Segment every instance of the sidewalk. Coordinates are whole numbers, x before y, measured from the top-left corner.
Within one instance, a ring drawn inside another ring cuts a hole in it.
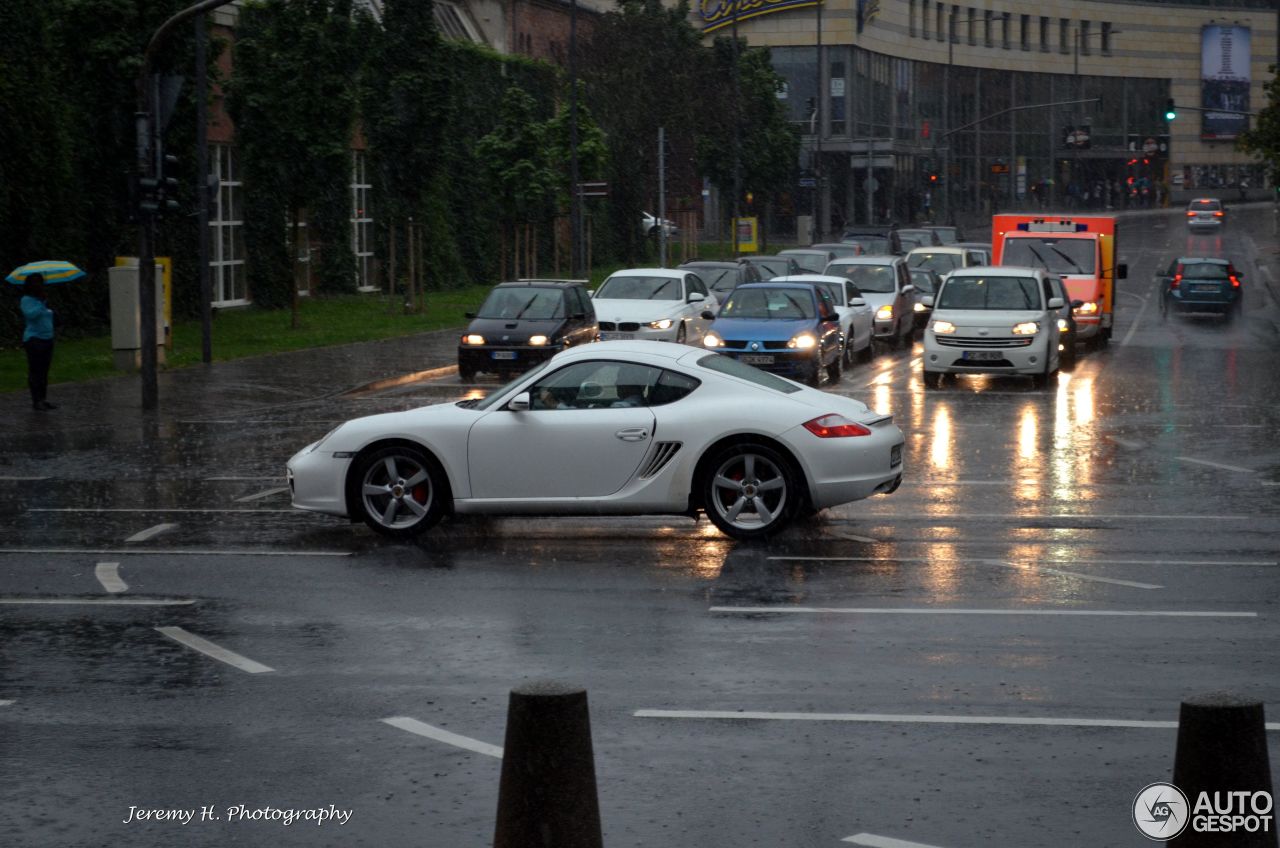
[[[50,386],[49,399],[60,408],[44,412],[32,411],[27,391],[7,393],[1,398],[10,430],[22,434],[57,433],[111,422],[113,426],[128,427],[149,419],[161,423],[208,417],[235,417],[252,411],[301,403],[362,388],[377,388],[428,376],[429,372],[456,368],[458,329],[448,329],[392,339],[302,350],[160,371],[157,382],[159,405],[153,416],[141,411],[141,383],[138,374]],[[56,349],[52,371],[57,369]]]

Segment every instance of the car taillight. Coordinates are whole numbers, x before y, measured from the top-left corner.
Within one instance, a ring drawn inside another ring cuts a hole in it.
[[[1186,212],[1187,217],[1195,217],[1196,213],[1195,211],[1187,211],[1187,214]]]
[[[1240,284],[1238,277],[1234,275],[1230,275],[1229,279],[1233,288],[1239,288]]]
[[[839,414],[827,414],[804,423],[804,427],[812,433],[820,438],[853,437],[871,435],[871,430],[863,425],[852,421]]]
[[[1215,211],[1214,214],[1215,217],[1224,217],[1224,213],[1221,211]]]
[[[1170,289],[1178,289],[1182,278],[1182,274],[1178,272],[1172,279],[1170,285]]]

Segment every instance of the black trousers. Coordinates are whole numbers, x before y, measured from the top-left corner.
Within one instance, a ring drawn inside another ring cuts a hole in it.
[[[54,344],[52,339],[31,338],[23,343],[28,362],[28,382],[33,404],[39,404],[46,400],[48,380],[48,375],[52,360]]]

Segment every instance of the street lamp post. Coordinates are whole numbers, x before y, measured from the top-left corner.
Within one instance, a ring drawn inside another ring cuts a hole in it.
[[[947,33],[948,55],[946,70],[944,76],[943,99],[943,125],[948,131],[950,127],[949,94],[951,72],[954,64],[954,45],[956,38],[956,28],[958,24],[973,23],[977,18],[956,18],[953,12],[949,18]],[[950,145],[943,147],[943,191],[944,223],[954,224],[951,200],[950,161]]]

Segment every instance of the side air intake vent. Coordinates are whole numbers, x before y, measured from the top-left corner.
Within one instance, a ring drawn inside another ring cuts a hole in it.
[[[679,442],[656,442],[649,459],[639,475],[640,479],[648,479],[657,475],[669,462],[676,454],[683,444]]]

